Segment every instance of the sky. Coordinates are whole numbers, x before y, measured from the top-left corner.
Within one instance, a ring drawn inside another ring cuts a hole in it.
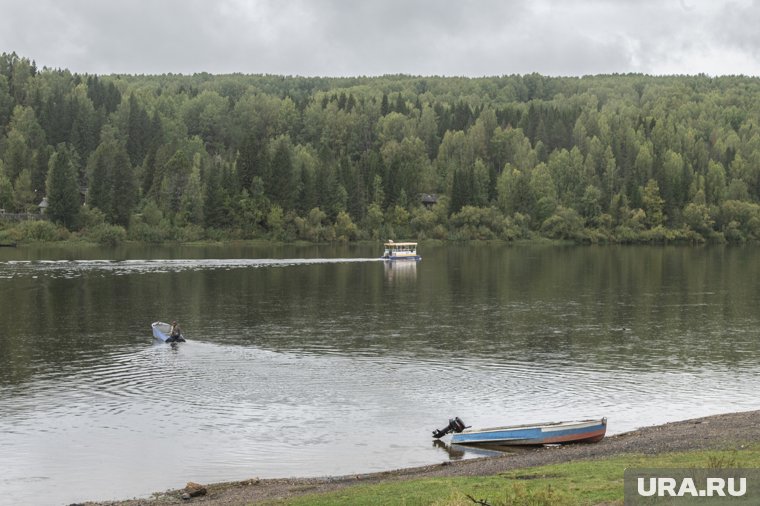
[[[13,52],[36,61],[38,67],[65,68],[73,72],[97,74],[231,73],[318,76],[371,76],[391,74],[462,76],[476,77],[533,73],[557,76],[637,72],[651,74],[760,75],[760,0],[262,0],[0,0],[0,52]]]

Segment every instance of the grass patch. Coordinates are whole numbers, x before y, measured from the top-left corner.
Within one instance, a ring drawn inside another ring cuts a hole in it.
[[[649,456],[628,454],[609,458],[514,470],[494,476],[415,479],[371,485],[357,485],[335,492],[307,495],[273,502],[268,504],[303,506],[364,505],[368,506],[399,505],[469,506],[478,504],[496,506],[513,505],[517,506],[608,505],[623,505],[623,476],[626,468],[760,468],[760,445],[754,445],[737,451],[696,451]]]

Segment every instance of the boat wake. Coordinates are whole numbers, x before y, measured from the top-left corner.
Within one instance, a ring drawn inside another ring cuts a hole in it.
[[[304,265],[371,262],[383,261],[379,258],[297,258],[295,259],[158,259],[110,260],[65,260],[13,261],[0,262],[0,279],[8,279],[25,276],[35,276],[42,275],[51,277],[70,278],[92,273],[106,273],[110,275],[118,275],[148,273],[164,273],[205,270],[225,270],[268,267],[283,267]]]

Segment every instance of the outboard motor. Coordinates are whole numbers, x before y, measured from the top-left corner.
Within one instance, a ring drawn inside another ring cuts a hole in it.
[[[454,417],[456,418],[449,419],[449,424],[445,427],[441,429],[437,429],[433,431],[433,438],[439,439],[447,434],[452,432],[459,433],[463,431],[466,427],[464,423],[459,417]]]

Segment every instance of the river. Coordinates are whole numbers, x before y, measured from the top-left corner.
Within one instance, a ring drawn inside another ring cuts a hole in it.
[[[377,259],[382,245],[278,246],[244,244],[220,246],[124,246],[119,248],[30,246],[0,250],[0,504],[54,504],[148,496],[151,492],[184,486],[187,481],[206,482],[275,477],[341,475],[423,465],[477,454],[451,455],[432,443],[431,432],[456,415],[474,427],[608,416],[608,434],[691,417],[758,408],[760,333],[760,264],[755,246],[518,246],[487,244],[421,244],[419,263],[385,263]],[[179,319],[188,342],[173,347],[153,341],[149,323]]]

